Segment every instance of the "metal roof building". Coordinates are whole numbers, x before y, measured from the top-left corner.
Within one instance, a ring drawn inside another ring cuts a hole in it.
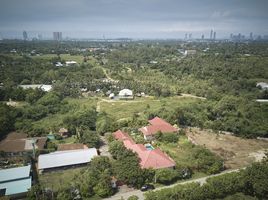
[[[132,96],[133,94],[134,93],[130,90],[128,89],[124,89],[120,91],[119,92],[119,96]]]
[[[15,195],[23,193],[26,193],[31,187],[31,182],[32,182],[30,174],[31,168],[31,167],[29,164],[28,166],[13,168],[0,170],[0,192],[5,195]]]
[[[89,149],[70,150],[64,151],[57,151],[52,153],[40,155],[38,158],[38,169],[40,170],[53,168],[60,167],[82,164],[90,162],[92,158],[98,155],[97,152],[96,148],[91,148]]]

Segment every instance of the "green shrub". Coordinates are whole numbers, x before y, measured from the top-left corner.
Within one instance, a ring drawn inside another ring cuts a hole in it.
[[[156,170],[156,181],[159,183],[165,184],[169,184],[174,182],[180,178],[182,178],[181,174],[176,170],[172,169],[160,169]]]

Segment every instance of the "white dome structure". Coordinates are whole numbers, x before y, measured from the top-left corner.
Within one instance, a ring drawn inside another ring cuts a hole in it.
[[[120,91],[118,96],[119,96],[120,99],[133,99],[133,92],[131,90],[127,89],[124,89]]]

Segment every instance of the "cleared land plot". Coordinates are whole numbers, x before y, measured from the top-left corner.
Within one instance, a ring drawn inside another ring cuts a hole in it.
[[[205,146],[213,152],[222,157],[225,161],[225,165],[227,168],[234,169],[244,167],[251,164],[252,162],[260,160],[264,154],[265,150],[268,150],[268,142],[260,140],[254,139],[245,139],[233,136],[234,135],[217,134],[207,130],[202,130],[195,128],[191,128],[191,132],[189,129],[186,134],[191,137],[191,138],[196,144]]]
[[[57,191],[60,189],[65,187],[66,186],[71,186],[72,182],[74,185],[75,181],[75,177],[76,177],[81,174],[81,172],[85,170],[87,168],[85,167],[79,167],[75,168],[72,168],[63,170],[59,170],[46,173],[39,175],[39,180],[42,187],[45,188],[54,189],[52,190]]]

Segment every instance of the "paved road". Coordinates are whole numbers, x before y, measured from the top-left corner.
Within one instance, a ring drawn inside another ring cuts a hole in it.
[[[174,187],[174,186],[183,184],[192,183],[196,182],[201,184],[201,185],[205,183],[208,178],[214,177],[229,173],[234,172],[238,172],[242,169],[236,169],[232,170],[227,170],[222,172],[218,174],[208,176],[192,180],[177,183],[167,186],[160,187],[155,189],[154,191],[157,191],[162,189]],[[125,200],[127,200],[127,198],[133,195],[135,195],[139,197],[139,200],[145,200],[144,193],[139,190],[135,190],[133,191],[117,194],[109,198],[104,199],[107,200],[120,200],[122,197]]]

